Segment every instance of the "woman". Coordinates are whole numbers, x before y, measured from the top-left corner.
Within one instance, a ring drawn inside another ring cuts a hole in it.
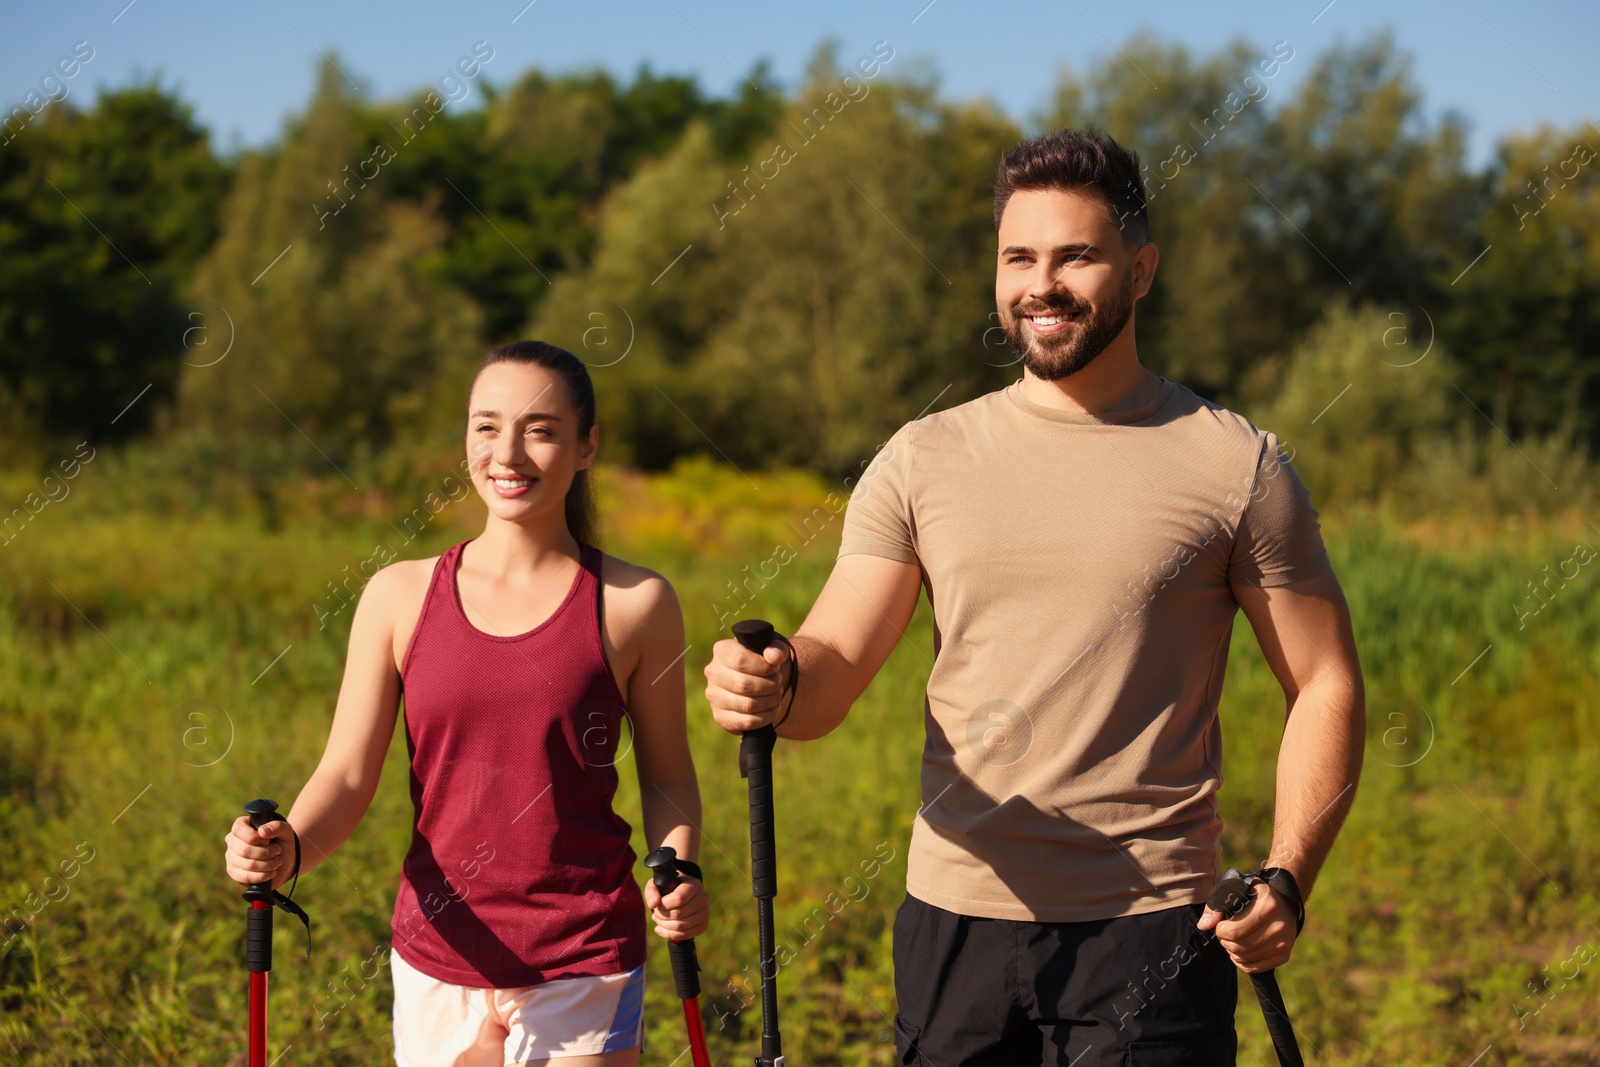
[[[672,587],[661,576],[597,550],[588,475],[598,447],[594,393],[585,367],[571,353],[540,342],[518,342],[490,350],[470,388],[466,440],[473,483],[489,509],[484,532],[432,559],[398,562],[377,573],[364,589],[352,625],[346,671],[325,755],[286,818],[254,830],[240,817],[227,838],[227,873],[237,883],[282,882],[316,867],[350,837],[373,798],[404,690],[415,826],[392,919],[396,1058],[401,1067],[532,1065],[561,1059],[561,1067],[620,1067],[637,1064],[642,1021],[645,904],[660,936],[677,941],[705,931],[709,905],[696,868],[664,899],[649,882],[640,898],[627,824],[612,809],[624,716],[632,726],[646,841],[692,861],[698,854],[699,794],[686,736],[682,615]]]

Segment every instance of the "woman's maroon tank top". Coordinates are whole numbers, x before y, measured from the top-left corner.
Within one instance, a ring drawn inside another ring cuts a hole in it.
[[[545,623],[519,636],[498,637],[469,624],[455,582],[463,541],[439,557],[401,672],[415,824],[392,919],[393,950],[419,971],[448,983],[483,988],[521,987],[572,976],[615,974],[641,965],[645,958],[645,907],[634,877],[629,824],[613,811],[624,702],[608,664],[601,638],[601,551],[582,544],[581,567],[565,599]]]

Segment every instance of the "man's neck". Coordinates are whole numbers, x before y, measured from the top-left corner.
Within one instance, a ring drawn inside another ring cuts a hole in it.
[[[1082,370],[1068,377],[1054,381],[1041,379],[1025,368],[1020,387],[1024,395],[1041,406],[1098,415],[1137,410],[1154,400],[1160,388],[1161,379],[1141,365],[1131,345],[1120,353],[1115,344]]]

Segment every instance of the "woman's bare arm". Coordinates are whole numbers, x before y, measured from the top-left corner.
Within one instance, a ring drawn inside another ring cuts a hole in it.
[[[308,873],[349,839],[369,807],[376,790],[397,717],[400,688],[394,648],[396,618],[411,585],[407,568],[427,561],[410,561],[383,569],[370,580],[363,591],[352,622],[346,665],[329,739],[319,765],[298,796],[285,821],[270,823],[255,831],[241,815],[227,836],[227,873],[240,885],[260,881],[270,874],[274,887],[286,881],[293,868],[294,832],[298,832],[301,846],[300,873]]]
[[[628,713],[632,728],[646,843],[650,847],[671,846],[680,858],[695,861],[699,859],[701,810],[697,778],[688,742],[682,657],[686,642],[680,605],[669,582],[644,568],[627,568],[632,572],[621,588],[607,588],[606,614],[609,628],[622,647],[636,649],[626,681]],[[651,883],[646,886],[646,900],[656,912],[657,933],[673,939],[696,936],[704,930],[710,904],[701,886],[693,880],[689,880],[661,901]]]

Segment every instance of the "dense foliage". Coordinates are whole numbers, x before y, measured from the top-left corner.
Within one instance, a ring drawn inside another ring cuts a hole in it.
[[[68,444],[153,432],[183,454],[248,444],[263,477],[296,463],[343,466],[454,428],[466,373],[486,344],[528,334],[566,344],[595,367],[610,457],[657,469],[688,453],[721,454],[745,468],[795,464],[843,472],[919,410],[968,399],[1016,374],[992,317],[989,183],[998,154],[1035,127],[1098,124],[1142,154],[1161,266],[1155,291],[1138,309],[1142,358],[1158,371],[1251,414],[1278,405],[1290,354],[1335,308],[1374,311],[1371,342],[1454,359],[1433,429],[1590,449],[1600,437],[1600,221],[1593,126],[1508,136],[1485,171],[1464,162],[1465,120],[1430,115],[1394,42],[1382,36],[1312,54],[1240,43],[1206,57],[1144,36],[1127,43],[1128,58],[1062,74],[1052,105],[1026,129],[988,104],[952,102],[891,47],[819,49],[803,83],[787,93],[761,73],[732,100],[708,99],[691,80],[641,71],[630,84],[600,75],[498,71],[487,47],[471,62],[481,94],[430,87],[403,101],[365,99],[329,65],[308,105],[270,146],[219,160],[176,95],[149,83],[103,94],[89,111],[55,103],[0,151],[0,396],[9,448],[48,463]]]

